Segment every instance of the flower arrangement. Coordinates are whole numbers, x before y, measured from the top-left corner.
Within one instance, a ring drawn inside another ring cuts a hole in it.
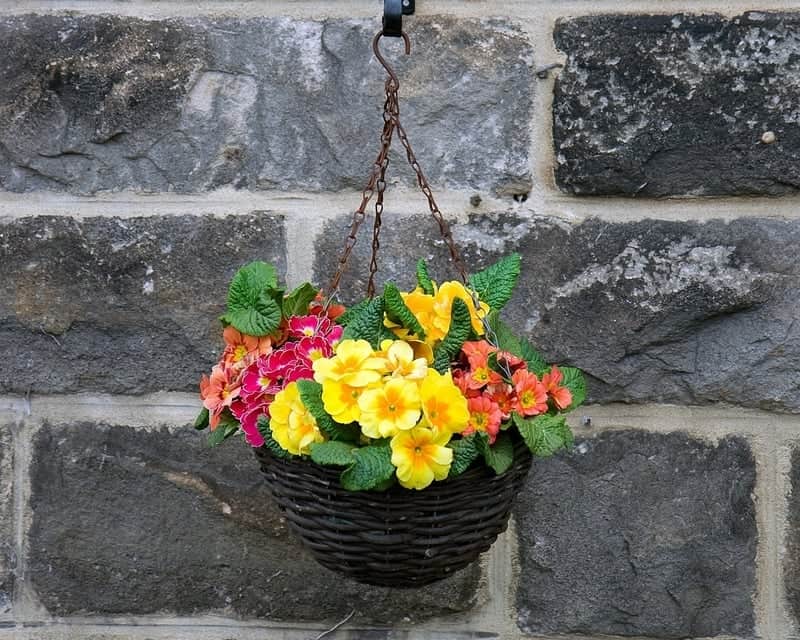
[[[395,484],[414,491],[459,475],[474,465],[484,464],[500,475],[513,464],[515,440],[521,439],[535,456],[546,456],[572,444],[572,435],[563,415],[578,406],[585,398],[585,382],[579,369],[549,365],[527,340],[516,337],[498,315],[511,296],[520,272],[520,256],[514,253],[471,277],[467,286],[457,281],[434,283],[423,260],[416,263],[417,288],[406,293],[387,282],[381,295],[365,299],[350,308],[324,301],[319,291],[307,282],[287,294],[278,283],[276,269],[258,261],[239,269],[231,284],[223,317],[225,348],[219,361],[199,385],[204,407],[195,425],[198,429],[210,428],[210,444],[218,444],[240,431],[252,447],[266,447],[276,458],[306,458],[317,464],[341,469],[340,484],[350,491],[383,490]]]

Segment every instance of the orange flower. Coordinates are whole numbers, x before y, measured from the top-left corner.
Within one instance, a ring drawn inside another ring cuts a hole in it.
[[[515,409],[516,403],[516,399],[514,393],[514,389],[505,383],[493,385],[488,386],[484,392],[491,401],[497,405],[501,412],[503,419],[507,419]]]
[[[470,416],[468,427],[462,433],[465,435],[478,431],[484,432],[488,434],[490,444],[494,443],[500,428],[502,416],[499,406],[484,396],[480,396],[468,399],[468,405]]]
[[[553,365],[550,372],[543,374],[542,382],[547,392],[553,400],[559,409],[566,409],[572,402],[572,395],[570,390],[566,387],[560,386],[563,379],[563,375],[556,365]]]
[[[241,370],[254,361],[260,356],[269,354],[272,350],[272,341],[269,336],[259,337],[252,336],[242,333],[230,325],[222,332],[226,347],[223,353],[222,361],[226,368],[231,367]]]
[[[512,379],[517,396],[517,403],[515,410],[519,413],[524,416],[536,415],[547,411],[547,393],[545,388],[536,375],[523,369],[520,369],[513,373]]]
[[[209,423],[211,430],[215,429],[219,423],[222,411],[231,406],[232,402],[239,396],[240,388],[238,381],[232,376],[233,370],[217,365],[213,367],[210,379],[203,376],[200,386],[203,405],[209,412]]]

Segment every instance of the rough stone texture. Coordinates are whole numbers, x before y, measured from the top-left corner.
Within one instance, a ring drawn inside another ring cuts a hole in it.
[[[32,522],[28,576],[40,599],[52,614],[143,614],[161,612],[188,614],[209,611],[286,621],[337,621],[355,609],[355,621],[378,623],[424,620],[436,615],[467,610],[475,603],[480,570],[476,565],[439,584],[420,590],[397,590],[368,587],[349,581],[317,565],[295,542],[261,480],[255,459],[244,442],[229,442],[214,451],[207,448],[203,436],[188,428],[175,432],[165,428],[147,431],[85,423],[43,428],[35,438],[32,468]]]
[[[14,554],[13,503],[13,446],[11,428],[0,421],[0,620],[11,612],[14,580],[13,571]]]
[[[201,373],[211,368],[221,342],[221,328],[217,319],[224,309],[228,283],[238,267],[254,259],[266,260],[285,270],[283,219],[256,212],[250,215],[217,218],[209,216],[181,216],[130,218],[89,218],[81,221],[70,218],[43,216],[0,222],[0,351],[12,366],[0,367],[0,392],[32,392],[55,393],[90,390],[120,393],[195,389]]]
[[[800,323],[796,322],[800,294],[799,221],[747,219],[701,223],[658,221],[611,223],[594,219],[572,226],[553,219],[504,214],[471,217],[469,225],[453,229],[468,264],[474,271],[515,250],[523,255],[523,274],[517,291],[505,313],[512,326],[532,339],[552,362],[568,363],[583,368],[588,375],[591,401],[658,402],[700,404],[718,401],[782,411],[800,412]],[[431,272],[439,281],[456,277],[446,264],[447,252],[433,223],[423,217],[399,220],[386,216],[380,258],[380,280],[393,279],[402,287],[413,287],[414,264],[420,256],[431,260]],[[344,219],[332,224],[318,241],[315,274],[322,283],[336,266]],[[349,299],[364,295],[370,243],[366,232],[355,251],[341,288]]]
[[[9,191],[54,190],[87,194],[105,190],[198,191],[228,185],[246,189],[289,188],[332,190],[363,185],[379,148],[384,72],[371,56],[370,40],[379,27],[374,21],[304,21],[285,18],[261,19],[198,18],[151,21],[115,16],[25,16],[0,18],[0,41],[6,54],[0,67],[0,187]],[[404,60],[396,41],[381,46],[402,77],[402,110],[408,133],[434,182],[513,193],[529,191],[528,134],[532,100],[531,49],[521,30],[506,20],[461,20],[439,17],[414,19],[412,56]]]
[[[717,15],[595,16],[560,21],[555,32],[556,46],[567,54],[567,63],[556,84],[553,110],[557,181],[560,187],[576,194],[616,194],[628,196],[778,194],[796,192],[800,186],[800,111],[797,99],[800,89],[800,14],[751,12],[733,19]],[[763,133],[773,132],[774,143],[762,143]]]
[[[728,437],[715,446],[676,433],[664,435],[630,431],[605,434],[582,442],[572,454],[537,462],[516,506],[522,568],[517,601],[519,626],[526,632],[601,634],[666,638],[708,637],[726,634],[753,638],[756,534],[755,510],[751,494],[755,481],[755,462],[746,441]]]

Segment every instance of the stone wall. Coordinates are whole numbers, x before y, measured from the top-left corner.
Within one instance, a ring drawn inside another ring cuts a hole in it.
[[[218,317],[228,281],[238,266],[255,258],[271,261],[292,285],[309,278],[324,284],[333,267],[378,145],[384,79],[368,45],[379,24],[380,2],[85,0],[33,0],[0,5],[0,355],[0,640],[299,638],[738,638],[784,639],[800,635],[800,199],[800,15],[789,2],[763,0],[760,12],[744,2],[572,0],[568,2],[417,0],[418,13],[405,21],[413,52],[406,58],[395,41],[384,45],[401,78],[401,109],[406,128],[469,265],[477,269],[513,249],[524,256],[524,275],[507,317],[553,360],[583,368],[589,377],[589,404],[571,419],[578,440],[574,451],[535,464],[507,531],[480,561],[441,583],[419,590],[370,589],[322,569],[299,547],[259,480],[255,459],[239,441],[212,451],[189,425],[198,407],[196,382],[220,352]],[[409,265],[424,256],[437,274],[450,275],[446,251],[400,154],[392,155],[379,276],[409,286]],[[363,292],[369,242],[358,243],[343,288]]]

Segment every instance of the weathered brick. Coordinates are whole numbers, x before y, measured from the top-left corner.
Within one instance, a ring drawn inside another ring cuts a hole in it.
[[[504,312],[513,328],[528,335],[551,361],[581,366],[589,376],[589,390],[592,401],[661,402],[700,404],[718,401],[782,411],[800,412],[800,325],[796,322],[800,284],[800,222],[763,219],[698,222],[643,221],[617,224],[592,218],[575,226],[550,218],[502,214],[471,217],[468,225],[455,226],[454,233],[473,272],[514,250],[523,255],[523,272],[516,294]],[[419,257],[429,258],[434,279],[442,280],[457,277],[446,261],[448,254],[432,221],[421,216],[409,219],[385,221],[379,258],[379,280],[392,279],[403,287],[414,287],[414,264]],[[337,264],[345,219],[331,223],[317,243],[316,278],[324,283]],[[364,295],[370,244],[366,236],[358,243],[341,287],[345,297],[351,300]]]
[[[519,626],[526,632],[600,634],[670,638],[706,637],[729,634],[738,637],[753,637],[756,533],[755,512],[752,495],[755,479],[755,462],[746,441],[727,437],[714,446],[677,433],[666,435],[630,431],[606,433],[580,443],[572,454],[536,462],[515,510],[520,541],[521,574],[517,600]]]
[[[800,88],[800,42],[796,35],[800,22],[800,14],[751,12],[731,19],[717,15],[656,15],[590,16],[560,21],[555,29],[556,46],[568,55],[566,65],[556,84],[553,109],[557,183],[574,194],[607,194],[633,196],[772,194],[795,193],[800,186],[800,134],[797,98]],[[774,142],[761,142],[766,131],[774,134]]]
[[[105,190],[202,191],[218,187],[332,190],[362,185],[378,152],[384,72],[372,57],[370,42],[379,25],[375,21],[211,18],[143,20],[127,16],[25,16],[0,18],[0,40],[7,55],[0,73],[0,186],[9,191],[54,190],[87,194]],[[403,121],[434,182],[514,193],[530,190],[528,123],[532,112],[531,47],[521,30],[508,20],[460,20],[438,17],[415,19],[410,35],[414,43],[412,55],[405,59],[395,41],[381,44],[402,78]]]
[[[224,308],[228,283],[238,267],[253,259],[267,260],[285,271],[283,218],[254,212],[250,215],[222,217],[194,216],[77,219],[43,216],[0,222],[0,350],[13,365],[0,368],[0,391],[23,393],[30,391],[52,393],[90,390],[121,393],[195,389],[200,375],[211,367],[221,341],[218,317]]]
[[[418,621],[439,615],[468,610],[475,603],[480,570],[476,564],[443,582],[418,590],[398,590],[361,586],[317,565],[298,545],[265,488],[254,456],[243,442],[231,442],[212,450],[205,445],[205,437],[189,428],[178,432],[164,428],[144,431],[128,427],[79,423],[61,426],[44,426],[35,438],[32,466],[31,525],[28,576],[42,602],[52,614],[125,614],[217,612],[293,622],[338,620],[355,609],[355,622],[390,623],[403,620]]]
[[[15,555],[14,551],[13,476],[13,444],[10,426],[6,424],[0,418],[0,620],[11,612],[14,580],[13,567]]]

